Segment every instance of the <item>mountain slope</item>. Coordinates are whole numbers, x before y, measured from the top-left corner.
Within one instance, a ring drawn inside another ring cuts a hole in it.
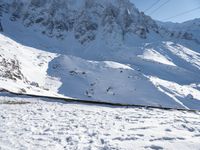
[[[0,76],[1,88],[16,92],[34,94],[57,96],[65,96],[80,99],[84,99],[113,102],[114,103],[147,105],[191,109],[200,109],[200,62],[199,43],[192,39],[182,38],[174,36],[170,37],[171,32],[169,28],[160,28],[154,20],[140,12],[127,0],[107,0],[103,1],[91,0],[84,0],[78,1],[66,0],[55,1],[33,0],[29,1],[21,0],[17,1],[11,0],[8,1],[4,0],[0,2],[2,15],[1,20],[3,31],[0,36],[1,48],[0,55],[1,67]]]

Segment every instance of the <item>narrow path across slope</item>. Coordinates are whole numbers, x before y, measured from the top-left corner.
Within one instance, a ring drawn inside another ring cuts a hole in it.
[[[158,106],[152,106],[148,105],[150,106],[140,105],[128,104],[114,103],[110,102],[106,102],[99,100],[86,100],[69,98],[61,97],[46,96],[42,95],[23,94],[16,93],[8,91],[4,91],[4,92],[8,92],[9,94],[13,94],[15,96],[28,96],[30,98],[43,98],[51,100],[56,100],[60,101],[58,100],[69,102],[76,102],[80,104],[96,104],[101,105],[116,106],[125,107],[130,108],[128,107],[141,108],[147,108],[145,109],[152,108],[164,110],[176,110],[183,111],[194,112],[198,112],[199,110],[179,108],[174,108]]]

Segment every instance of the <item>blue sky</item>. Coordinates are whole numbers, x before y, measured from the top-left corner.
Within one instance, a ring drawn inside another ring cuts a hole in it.
[[[146,14],[157,20],[166,21],[178,22],[182,22],[196,18],[200,18],[200,0],[171,0],[165,5],[153,13],[151,14],[154,10],[164,3],[168,1],[169,0],[160,0],[160,2],[156,4],[153,8],[146,12]],[[158,0],[131,0],[141,12],[148,8],[154,3]],[[190,13],[177,17],[166,20],[166,19],[181,13],[192,9],[196,8],[199,7],[199,9]]]

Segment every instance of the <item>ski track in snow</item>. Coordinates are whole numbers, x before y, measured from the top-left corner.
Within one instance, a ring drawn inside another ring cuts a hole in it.
[[[106,150],[117,149],[115,150],[151,149],[156,150],[163,149],[167,149],[171,150],[175,149],[192,150],[199,150],[200,146],[200,112],[173,111],[169,111],[157,109],[132,108],[122,107],[116,107],[74,103],[69,103],[61,101],[51,101],[47,99],[20,97],[5,95],[0,96],[0,150],[14,150],[37,149],[44,150],[48,149],[63,150],[61,149],[72,150],[78,149],[83,150],[96,150],[94,149]],[[30,102],[26,104],[4,104],[9,101],[11,103]]]

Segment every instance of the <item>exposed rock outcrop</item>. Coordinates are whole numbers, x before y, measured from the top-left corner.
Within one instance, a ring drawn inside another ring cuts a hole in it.
[[[75,38],[82,44],[96,39],[98,32],[109,34],[109,33],[120,32],[122,39],[125,34],[129,33],[134,34],[142,38],[146,38],[149,32],[154,32],[158,33],[158,27],[155,21],[150,18],[143,13],[139,12],[133,4],[127,0],[101,0],[103,1],[95,0],[61,0],[57,1],[53,0],[45,1],[47,0],[33,0],[29,1],[19,0],[18,1],[12,0],[8,2],[4,0],[9,9],[10,20],[14,21],[18,20],[22,20],[24,25],[28,27],[37,24],[45,28],[41,32],[51,37],[64,38],[68,32],[73,32]]]

